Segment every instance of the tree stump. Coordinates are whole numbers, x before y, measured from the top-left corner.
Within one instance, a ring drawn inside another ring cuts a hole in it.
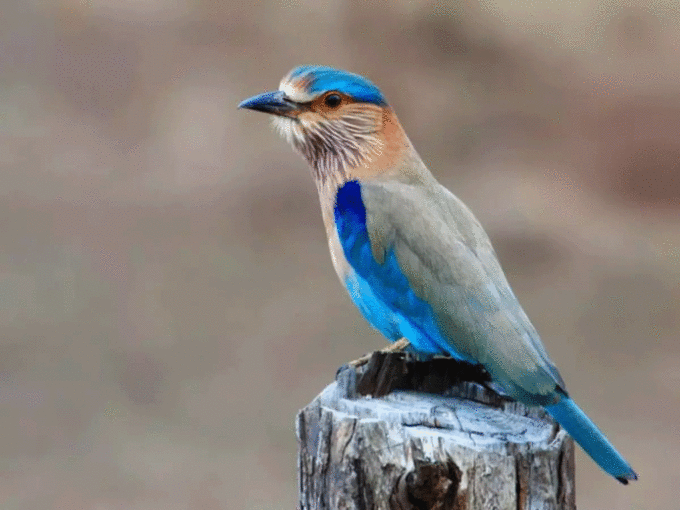
[[[501,396],[488,387],[488,376],[481,369],[446,358],[436,358],[422,363],[403,353],[374,353],[368,364],[357,369],[347,366],[340,369],[335,382],[326,387],[309,405],[298,413],[296,427],[298,446],[299,510],[402,510],[575,509],[574,448],[572,439],[541,408],[530,408]]]

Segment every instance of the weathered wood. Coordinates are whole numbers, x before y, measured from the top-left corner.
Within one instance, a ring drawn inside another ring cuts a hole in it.
[[[527,407],[502,397],[483,386],[489,379],[483,371],[448,360],[414,361],[401,354],[377,355],[365,366],[357,369],[346,367],[338,372],[337,379],[298,414],[296,427],[299,447],[298,466],[300,510],[318,510],[513,509],[575,509],[573,441],[540,409]],[[450,383],[455,384],[443,394],[424,393],[430,390],[439,393]],[[382,397],[361,396],[360,393],[388,394]],[[459,382],[455,374],[477,382]],[[418,392],[397,389],[391,392],[395,388],[417,388]]]

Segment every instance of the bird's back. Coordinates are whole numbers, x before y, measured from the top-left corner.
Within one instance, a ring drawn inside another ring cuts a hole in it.
[[[372,256],[381,265],[392,253],[415,295],[431,307],[439,335],[435,340],[443,350],[483,364],[508,392],[523,400],[544,403],[552,398],[556,386],[564,384],[540,341],[537,333],[511,290],[497,259],[488,236],[470,210],[456,197],[432,178],[416,180],[378,178],[361,182],[361,197],[366,209],[366,224]],[[349,261],[355,269],[362,264],[358,261]],[[384,295],[387,302],[391,296]]]

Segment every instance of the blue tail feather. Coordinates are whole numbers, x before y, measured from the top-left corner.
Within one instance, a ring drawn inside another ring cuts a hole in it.
[[[583,449],[602,469],[624,484],[627,484],[629,480],[637,480],[637,475],[626,461],[613,446],[606,437],[575,403],[570,397],[564,397],[559,403],[545,407],[546,411],[562,426]]]

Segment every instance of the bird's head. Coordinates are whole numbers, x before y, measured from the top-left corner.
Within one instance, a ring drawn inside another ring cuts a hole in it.
[[[272,114],[277,128],[311,165],[317,178],[324,182],[329,176],[342,174],[346,176],[359,167],[380,166],[379,160],[389,158],[395,144],[402,147],[408,143],[404,135],[398,136],[402,131],[393,113],[380,90],[366,78],[349,72],[321,66],[302,66],[294,69],[283,78],[277,91],[264,93],[243,101],[238,107]]]

